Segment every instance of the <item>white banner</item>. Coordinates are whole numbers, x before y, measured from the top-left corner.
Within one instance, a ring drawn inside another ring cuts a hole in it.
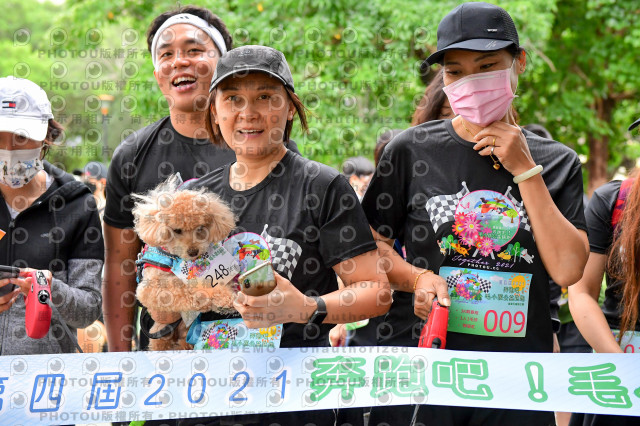
[[[637,356],[624,354],[560,354],[473,352],[399,347],[351,347],[353,348],[229,349],[210,351],[149,352],[16,356],[0,357],[0,424],[61,424],[220,416],[236,414],[382,405],[430,404],[495,408],[581,412],[640,416],[640,370]]]

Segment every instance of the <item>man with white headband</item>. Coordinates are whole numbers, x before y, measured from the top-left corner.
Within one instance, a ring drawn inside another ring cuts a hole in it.
[[[233,151],[216,147],[207,138],[204,111],[211,79],[219,57],[232,47],[231,36],[222,20],[209,10],[194,6],[187,6],[158,15],[151,24],[147,34],[147,44],[152,56],[155,78],[169,106],[169,115],[133,133],[116,149],[108,172],[104,220],[105,242],[105,269],[103,287],[103,307],[110,351],[130,351],[134,328],[135,298],[135,271],[134,262],[141,247],[141,242],[133,230],[132,193],[144,193],[174,173],[179,173],[184,180],[199,177],[221,166],[236,161]],[[146,342],[141,342],[142,349],[146,348]]]
[[[182,13],[173,16],[165,21],[155,33],[152,40],[150,52],[152,56],[152,60],[155,70],[158,71],[158,50],[161,45],[175,35],[174,33],[165,34],[165,30],[174,25],[181,24],[187,24],[198,28],[203,31],[206,36],[199,41],[203,43],[207,43],[206,35],[212,40],[221,55],[226,53],[227,50],[224,38],[218,29],[200,17],[187,13]]]

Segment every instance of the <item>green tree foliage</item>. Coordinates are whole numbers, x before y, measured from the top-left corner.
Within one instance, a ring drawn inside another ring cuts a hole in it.
[[[10,41],[13,46],[28,46],[35,50],[46,48],[48,44],[44,36],[51,24],[52,17],[61,12],[61,6],[56,5],[47,1],[41,2],[34,0],[27,0],[21,1],[11,0],[7,0],[3,2],[2,20],[0,20],[0,40],[5,41]],[[4,75],[4,66],[2,69]]]
[[[533,80],[528,83],[520,104],[522,116],[529,122],[539,122],[546,126],[555,138],[574,148],[581,154],[588,155],[588,188],[590,192],[608,180],[620,165],[631,163],[623,161],[630,157],[634,159],[638,156],[638,145],[630,142],[626,128],[640,113],[636,101],[640,84],[640,75],[638,71],[637,49],[640,44],[640,5],[633,1],[597,0],[562,0],[557,2],[557,11],[553,19],[552,34],[542,54],[536,55],[534,63]]]
[[[437,24],[460,0],[371,0],[363,3],[344,0],[275,1],[239,0],[215,1],[207,0],[196,3],[213,11],[223,19],[234,37],[234,45],[265,44],[284,51],[293,72],[297,92],[310,111],[310,133],[303,136],[295,126],[293,136],[306,156],[336,167],[349,155],[371,156],[377,137],[387,129],[409,127],[410,118],[433,71],[421,71],[420,64],[435,49]],[[632,99],[639,84],[633,49],[640,43],[637,2],[617,2],[613,0],[504,0],[496,3],[508,10],[516,22],[528,59],[527,72],[521,77],[515,106],[523,124],[537,122],[547,126],[556,139],[589,156],[590,180],[599,182],[627,158],[640,152],[637,144],[630,144],[624,129],[637,113]],[[20,61],[31,66],[31,78],[49,84],[49,95],[61,94],[67,105],[57,114],[67,118],[67,137],[84,148],[80,154],[62,153],[59,159],[67,164],[101,157],[101,139],[93,136],[103,128],[99,112],[94,110],[96,94],[109,93],[116,97],[110,113],[109,144],[112,150],[128,133],[168,114],[166,102],[157,87],[146,45],[146,29],[155,16],[178,5],[174,1],[112,0],[68,0],[63,6],[41,5],[34,0],[9,0],[8,17],[0,25],[1,44],[10,52],[0,60],[0,73],[7,76]],[[13,42],[15,33],[22,28],[29,28],[31,35],[28,43]],[[76,89],[50,85],[55,82],[71,81],[92,83]],[[71,52],[98,52],[98,58],[60,57]],[[60,62],[68,69],[59,80],[51,73]],[[100,75],[94,78],[89,71],[100,66]]]
[[[65,134],[58,142],[58,147],[49,153],[48,160],[68,170],[82,167],[90,160],[102,160],[104,138],[100,105],[96,95],[106,92],[119,93],[114,87],[124,63],[110,55],[111,49],[103,46],[114,46],[120,39],[120,30],[116,25],[104,32],[96,27],[87,28],[79,39],[70,33],[69,29],[56,21],[64,16],[65,6],[34,0],[10,0],[3,4],[8,18],[0,21],[0,46],[5,53],[0,59],[0,76],[12,75],[29,79],[42,87],[50,98],[55,119],[65,126]],[[118,111],[118,115],[110,113],[107,117],[111,152],[120,141],[123,134],[125,118],[129,118],[126,112]]]
[[[426,81],[433,74],[421,75],[420,64],[435,49],[437,24],[446,13],[461,2],[451,0],[419,2],[392,0],[375,0],[367,2],[356,2],[344,0],[313,0],[306,2],[291,0],[266,2],[240,0],[224,2],[197,2],[201,6],[208,7],[223,19],[233,35],[234,45],[259,44],[269,45],[284,52],[292,69],[297,92],[310,111],[310,133],[304,136],[295,128],[292,136],[299,144],[304,155],[337,168],[347,156],[364,155],[372,159],[376,138],[387,129],[408,127],[413,112],[424,91]],[[105,31],[112,26],[134,29],[140,41],[134,47],[146,51],[145,32],[153,17],[175,7],[175,3],[167,1],[150,2],[81,0],[68,0],[65,15],[60,17],[57,24],[69,30],[71,40],[80,47],[88,29],[95,27]],[[538,21],[540,25],[522,24],[522,39],[541,48],[550,31],[554,0],[511,0],[500,3],[523,22]],[[136,97],[137,113],[145,124],[167,113],[166,106],[157,87],[126,87],[125,93]],[[150,59],[145,56],[135,59],[140,71],[136,80],[153,81]]]

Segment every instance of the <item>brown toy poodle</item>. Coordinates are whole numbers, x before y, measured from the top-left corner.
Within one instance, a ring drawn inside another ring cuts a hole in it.
[[[235,217],[229,207],[216,195],[203,189],[195,190],[179,190],[180,179],[174,175],[145,195],[133,194],[137,201],[133,210],[135,229],[138,235],[147,245],[170,255],[175,259],[194,260],[205,253],[211,244],[221,242],[235,228]],[[186,341],[187,328],[184,321],[185,313],[192,311],[230,313],[235,311],[232,304],[237,290],[231,283],[212,287],[205,282],[183,281],[168,268],[156,267],[145,267],[135,295],[154,320],[154,324],[149,331],[152,336],[158,335],[163,337],[150,339],[150,350],[172,350],[193,348]]]

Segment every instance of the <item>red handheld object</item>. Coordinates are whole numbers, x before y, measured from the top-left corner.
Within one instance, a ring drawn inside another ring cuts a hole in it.
[[[444,349],[446,344],[446,338],[449,312],[447,307],[440,305],[435,299],[434,301],[428,319],[421,332],[418,347],[425,348],[437,348]]]
[[[52,312],[51,308],[47,303],[50,297],[51,289],[48,281],[42,271],[35,271],[28,274],[32,279],[31,287],[26,299],[25,325],[27,334],[30,338],[38,339],[43,337],[47,334],[50,327]]]

